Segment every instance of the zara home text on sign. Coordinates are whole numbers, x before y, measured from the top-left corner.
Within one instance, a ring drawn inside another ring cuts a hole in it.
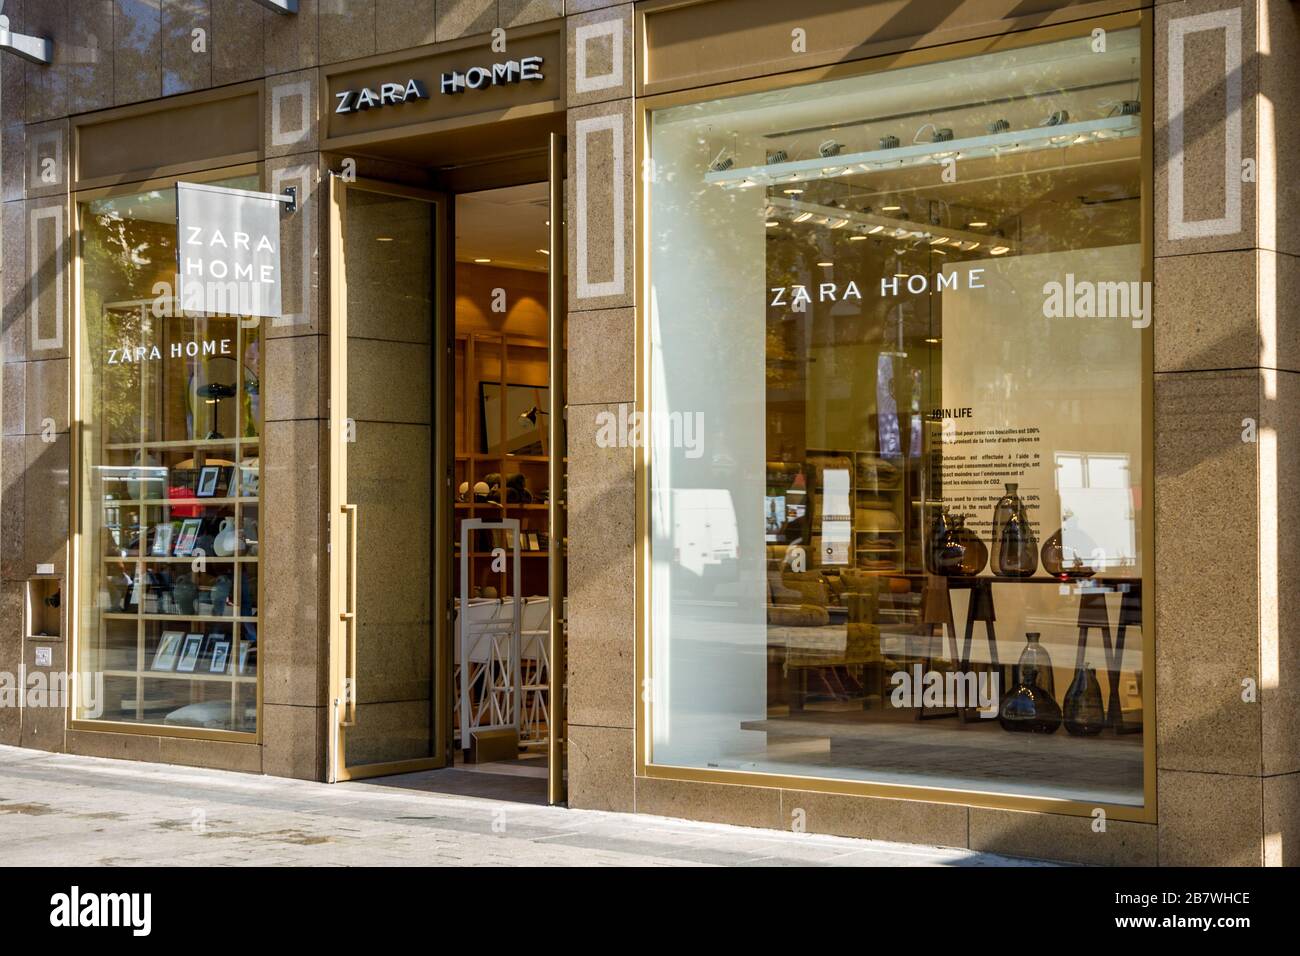
[[[529,56],[516,60],[509,60],[487,66],[473,66],[462,72],[455,70],[443,72],[440,79],[440,93],[451,94],[544,79],[541,68],[544,58],[540,56]],[[337,102],[335,113],[344,114],[395,105],[414,100],[427,99],[429,95],[425,86],[420,80],[412,78],[404,82],[384,82],[376,89],[365,87],[358,90],[344,90],[335,94]]]

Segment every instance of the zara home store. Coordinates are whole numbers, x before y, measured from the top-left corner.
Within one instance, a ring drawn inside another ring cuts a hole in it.
[[[276,7],[248,0],[237,12],[183,23],[146,5],[91,16],[57,3],[11,13],[3,54],[3,533],[0,740],[19,746],[327,780],[405,775],[435,789],[475,772],[560,804],[1112,864],[1291,864],[1300,854],[1299,653],[1283,571],[1298,447],[1283,409],[1297,397],[1294,297],[1300,275],[1295,127],[1283,120],[1300,70],[1300,19],[1286,0],[857,2],[518,0]]]

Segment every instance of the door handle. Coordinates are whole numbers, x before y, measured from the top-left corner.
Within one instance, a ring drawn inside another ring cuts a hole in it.
[[[356,679],[356,588],[357,566],[357,506],[353,504],[341,504],[341,511],[347,518],[347,566],[346,601],[340,616],[346,634],[344,686],[345,690],[344,709],[341,725],[346,727],[355,725],[357,692]]]

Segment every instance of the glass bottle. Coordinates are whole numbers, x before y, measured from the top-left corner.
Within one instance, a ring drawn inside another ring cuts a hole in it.
[[[1063,546],[1063,527],[1049,537],[1042,547],[1041,556],[1043,569],[1048,574],[1061,580],[1084,579],[1092,576],[1095,572],[1093,568],[1084,564],[1082,559],[1077,551]]]
[[[1055,701],[1051,660],[1046,650],[1039,642],[1039,633],[1031,632],[1026,634],[1027,643],[1015,670],[1016,682],[1000,703],[998,720],[1003,729],[1014,732],[1053,733],[1059,728],[1062,718],[1061,709]]]
[[[1016,679],[1018,683],[1035,684],[1041,687],[1051,696],[1055,697],[1053,666],[1049,653],[1040,642],[1040,632],[1026,632],[1027,643],[1019,659],[1016,672]]]
[[[1064,699],[1064,721],[1067,732],[1074,736],[1091,736],[1101,733],[1107,723],[1100,685],[1092,664],[1086,663],[1077,671]]]
[[[946,573],[940,570],[938,558],[946,543],[949,518],[947,508],[940,504],[933,508],[933,513],[925,548],[925,562],[926,570],[932,574]]]
[[[966,515],[951,516],[951,521],[946,534],[943,547],[937,552],[937,562],[940,574],[968,577],[976,576],[982,571],[988,561],[988,550],[976,534],[965,526]]]
[[[1029,577],[1036,572],[1038,564],[1038,548],[1026,510],[1017,492],[1017,483],[1005,483],[1006,493],[995,506],[993,522],[992,556],[994,573],[1006,577]]]

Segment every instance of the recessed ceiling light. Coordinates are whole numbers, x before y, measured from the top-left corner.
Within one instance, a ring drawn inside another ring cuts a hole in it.
[[[788,188],[783,191],[787,195],[798,195],[802,194],[804,190],[800,188]]]
[[[869,235],[874,235],[879,233],[883,231],[886,227],[882,225],[877,225],[872,227],[869,231]]]
[[[804,222],[813,217],[813,213],[804,211],[794,218],[794,222]]]
[[[989,224],[987,221],[974,221],[967,223],[967,228],[987,228]]]
[[[770,220],[765,223],[766,228],[770,228],[775,227],[779,225],[779,221],[775,220]]]
[[[394,241],[392,237],[383,236],[379,236],[375,238],[377,242],[390,242]]]
[[[895,273],[893,278],[909,278],[908,274],[900,273]]]
[[[828,268],[833,266],[834,263],[827,261],[817,263],[818,267]]]
[[[931,344],[938,344],[941,340],[938,338],[926,338],[924,342]]]
[[[549,249],[540,248],[535,251],[541,254],[549,256]]]
[[[490,258],[475,258],[473,261],[478,264],[486,264],[492,261]]]
[[[1010,248],[1006,246],[995,246],[990,249],[990,253],[995,256],[1003,255],[1010,251]]]
[[[882,211],[889,212],[895,212],[900,211],[902,207],[899,205],[891,205],[882,205]]]
[[[867,239],[867,235],[856,234],[849,237],[849,241],[863,241]]]

